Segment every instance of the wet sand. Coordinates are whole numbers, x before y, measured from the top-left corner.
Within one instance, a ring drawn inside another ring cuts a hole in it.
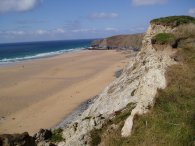
[[[15,133],[27,131],[31,134],[35,133],[41,128],[49,128],[53,127],[61,121],[70,113],[83,102],[98,94],[115,78],[114,75],[116,71],[124,67],[128,60],[125,53],[108,50],[100,51],[93,51],[85,50],[83,51],[63,54],[58,56],[22,62],[4,66],[0,66],[0,133]]]

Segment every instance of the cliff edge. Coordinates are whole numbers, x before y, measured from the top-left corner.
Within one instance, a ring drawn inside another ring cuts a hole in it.
[[[64,129],[63,136],[66,142],[59,143],[59,146],[68,146],[75,145],[73,146],[90,145],[97,145],[96,141],[101,141],[101,136],[97,137],[97,133],[103,129],[117,129],[118,125],[121,121],[117,119],[122,113],[122,118],[124,122],[121,127],[121,137],[127,137],[131,135],[135,117],[142,115],[150,111],[150,109],[154,106],[155,102],[155,97],[159,89],[165,89],[167,85],[166,76],[165,74],[168,68],[173,65],[178,63],[176,59],[173,57],[177,50],[177,44],[183,37],[178,38],[172,37],[167,40],[167,36],[181,33],[181,27],[188,27],[189,24],[194,26],[194,18],[186,16],[185,19],[179,19],[184,17],[181,17],[174,17],[162,18],[157,21],[152,21],[146,33],[142,42],[142,47],[140,52],[134,57],[130,57],[129,62],[123,72],[121,76],[112,83],[105,89],[88,109],[75,121],[71,124],[66,126]],[[95,139],[96,142],[92,141]],[[102,145],[100,142],[98,144]],[[170,20],[170,22],[166,21]]]

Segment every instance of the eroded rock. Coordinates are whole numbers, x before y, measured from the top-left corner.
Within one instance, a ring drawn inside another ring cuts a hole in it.
[[[89,106],[89,107],[81,116],[77,118],[76,122],[78,123],[75,131],[74,123],[69,125],[64,128],[63,136],[67,141],[59,144],[59,146],[85,146],[90,144],[88,144],[90,137],[89,132],[94,129],[101,129],[104,123],[113,116],[115,116],[112,114],[125,108],[128,104],[133,103],[135,105],[131,112],[130,116],[126,120],[121,132],[122,136],[126,137],[130,135],[132,130],[134,117],[148,112],[149,108],[153,106],[156,93],[157,93],[157,89],[166,87],[166,83],[165,74],[167,67],[175,63],[174,59],[171,57],[174,52],[169,48],[167,48],[160,50],[153,48],[151,41],[152,38],[155,34],[163,32],[171,33],[175,29],[164,26],[156,25],[151,25],[148,30],[142,42],[142,48],[140,52],[135,56],[130,56],[128,65],[124,69],[122,75],[114,81],[95,99],[93,104]],[[86,118],[91,117],[93,118]]]
[[[40,129],[38,133],[37,133],[33,136],[35,140],[36,138],[36,142],[44,141],[50,139],[52,137],[52,133],[51,130],[45,129]]]

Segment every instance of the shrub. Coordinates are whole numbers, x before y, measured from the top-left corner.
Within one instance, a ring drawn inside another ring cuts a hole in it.
[[[52,133],[52,136],[50,140],[53,142],[60,142],[64,140],[64,137],[63,139],[62,134],[63,130],[61,128],[57,128],[59,129],[55,129]]]
[[[98,146],[101,142],[101,137],[102,129],[95,129],[90,132],[91,138],[92,139],[90,143],[91,146]]]
[[[152,38],[152,44],[157,44],[161,45],[168,44],[172,46],[176,43],[176,39],[174,35],[170,33],[160,33],[156,35]]]
[[[164,17],[152,20],[150,23],[153,24],[168,26],[174,27],[184,24],[194,23],[195,25],[195,18],[190,16],[172,16],[168,17]]]

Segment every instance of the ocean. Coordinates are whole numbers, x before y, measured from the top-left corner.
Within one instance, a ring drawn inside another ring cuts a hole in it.
[[[89,47],[93,39],[88,39],[84,40],[71,40],[57,41],[53,41],[35,42],[15,43],[4,44],[0,44],[0,64],[15,62],[26,60],[39,58],[57,55],[68,52],[81,50],[86,48]]]

